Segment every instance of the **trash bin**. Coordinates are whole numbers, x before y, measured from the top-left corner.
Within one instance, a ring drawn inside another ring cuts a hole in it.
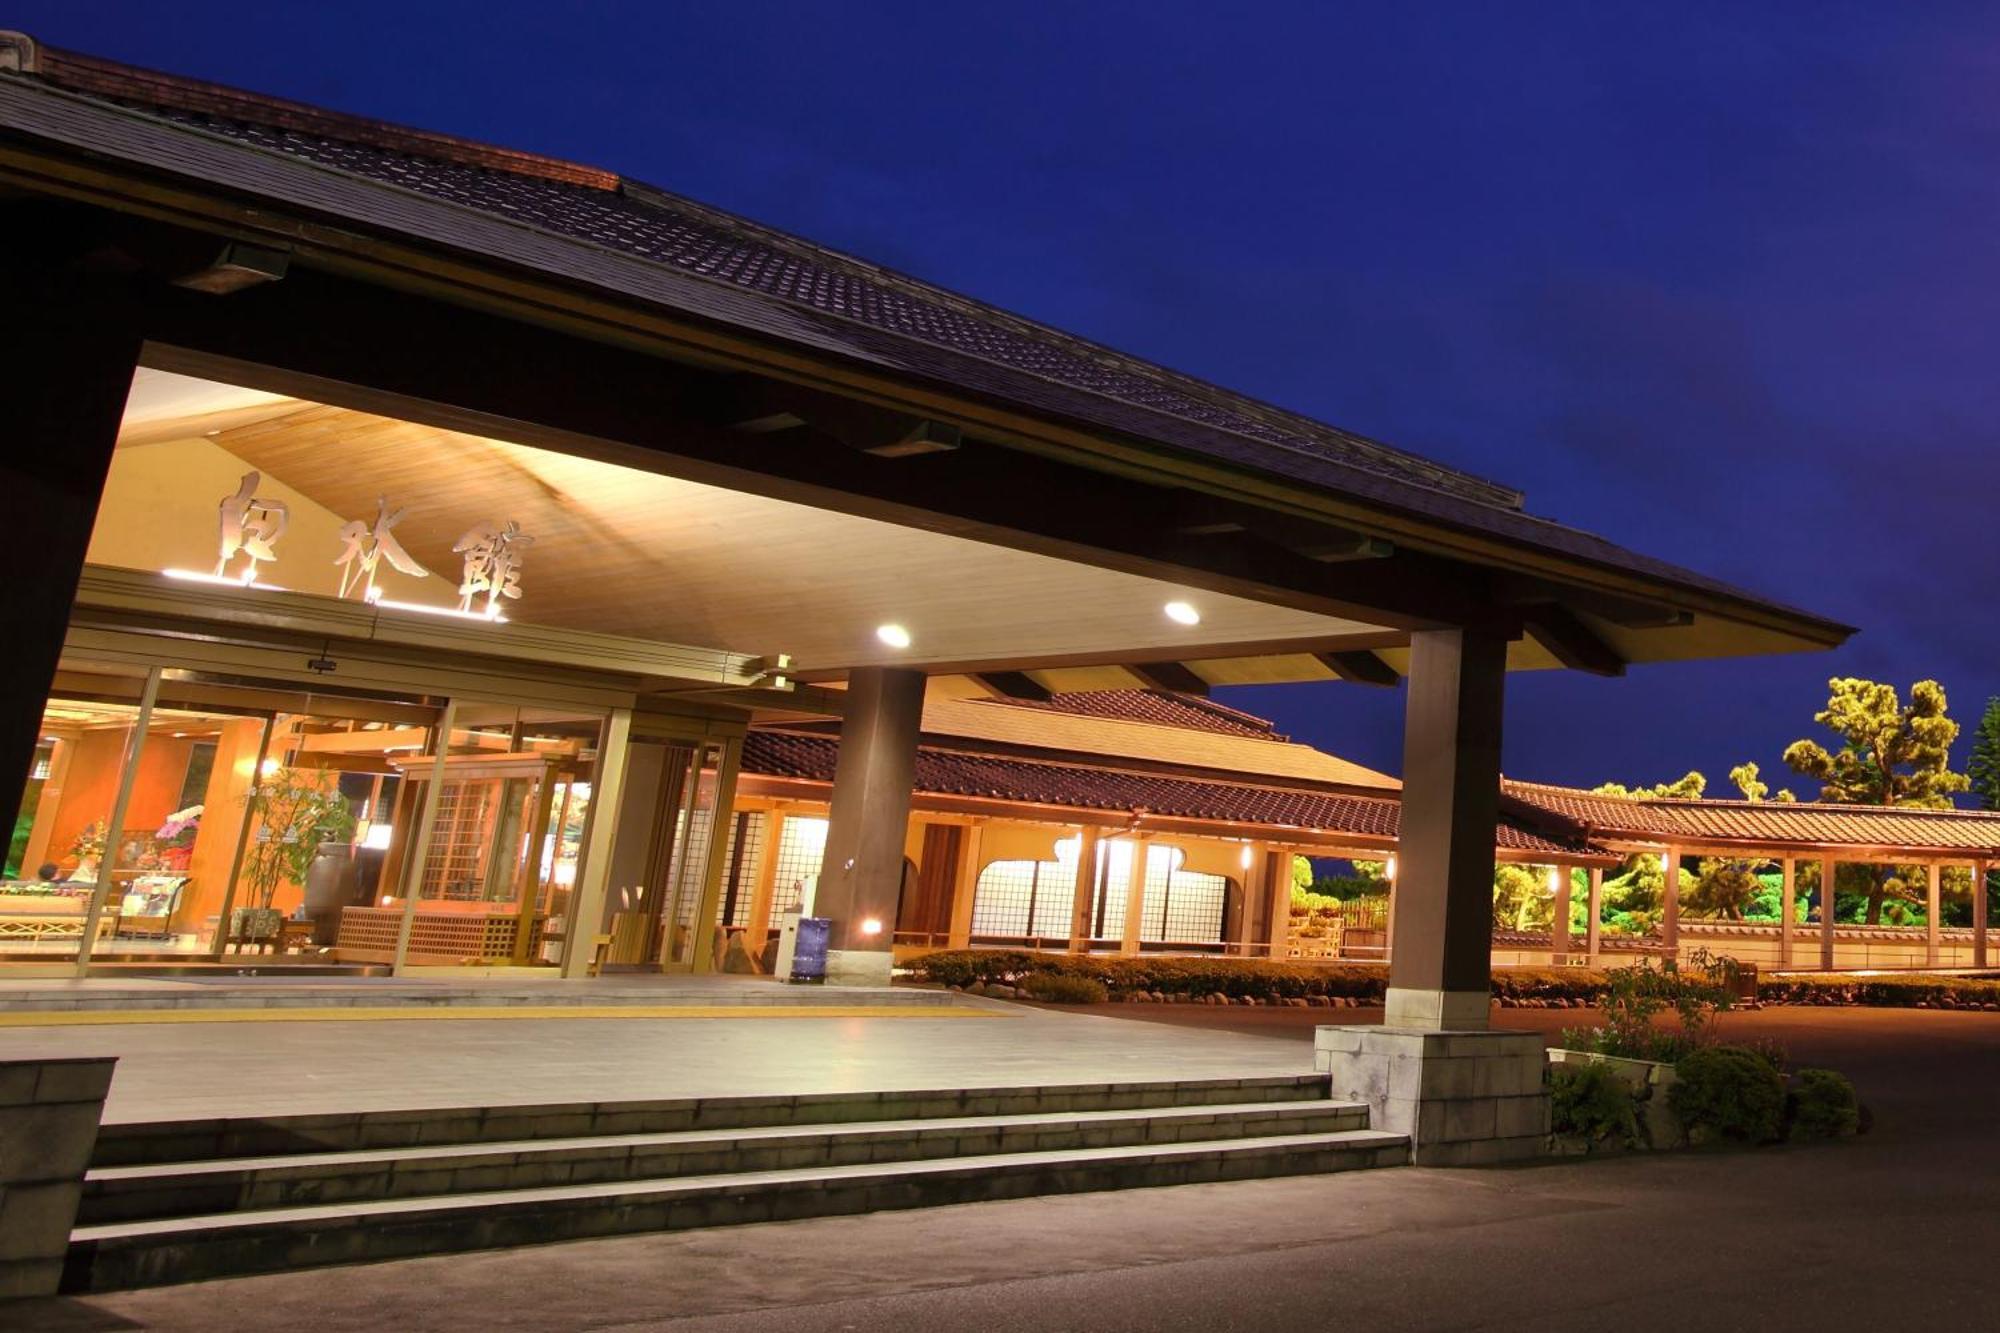
[[[826,975],[827,952],[831,922],[828,918],[802,917],[797,922],[796,937],[788,980],[795,983],[823,983]]]

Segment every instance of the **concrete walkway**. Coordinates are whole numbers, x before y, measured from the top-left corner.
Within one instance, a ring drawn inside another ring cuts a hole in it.
[[[1991,1108],[2000,1095],[2000,1022],[1993,1015],[1869,1010],[1778,1010],[1729,1017],[1739,1036],[1771,1035],[1789,1043],[1796,1061],[1838,1065],[1853,1075],[1878,1115],[1874,1134],[1843,1145],[1562,1162],[1523,1169],[1445,1172],[1413,1169],[1022,1201],[583,1243],[65,1300],[22,1311],[20,1326],[54,1330],[448,1329],[901,1330],[1200,1330],[1381,1329],[1685,1330],[1694,1322],[1767,1330],[1990,1329],[2000,1322],[2000,1211],[1993,1207]],[[1168,1041],[1200,1060],[1233,1050],[1241,1063],[1296,1062],[1309,1049],[1301,1014],[1292,1033],[1248,1010],[1226,1019],[1265,1024],[1264,1036],[1187,1027],[1226,1018],[1187,1009],[1156,1022],[1063,1013],[1004,1025],[1039,1042],[1075,1042],[1091,1056]],[[1508,1012],[1506,1019],[1555,1026],[1587,1015]],[[945,1036],[990,1029],[965,1023]]]
[[[1028,1083],[1078,1083],[1311,1072],[1311,1050],[1295,1042],[1196,1032],[950,995],[955,1004],[799,1011],[754,1006],[716,1009],[701,1017],[660,1017],[650,1008],[582,1009],[562,1018],[531,1008],[356,1016],[344,1011],[314,1014],[315,1021],[205,1021],[202,1014],[162,1014],[147,1022],[70,1025],[66,1014],[44,1014],[40,1025],[0,1027],[0,1059],[58,1055],[115,1055],[120,1058],[105,1117],[115,1121],[420,1107],[829,1091],[975,1087]]]

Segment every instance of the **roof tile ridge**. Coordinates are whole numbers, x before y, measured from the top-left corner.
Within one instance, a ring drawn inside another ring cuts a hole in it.
[[[690,212],[705,224],[744,235],[954,309],[957,313],[1001,324],[1024,337],[1050,342],[1107,368],[1132,373],[1224,409],[1243,412],[1265,424],[1279,424],[1309,436],[1330,434],[1343,443],[1376,452],[1415,470],[1469,484],[1490,493],[1484,500],[1420,479],[1398,476],[1398,480],[1524,514],[1525,493],[1487,477],[1442,463],[1385,442],[1224,386],[1052,325],[910,273],[834,249],[785,230],[631,177],[620,177],[620,193],[638,202]],[[1252,436],[1263,443],[1300,452],[1294,444]],[[1023,374],[1049,379],[1039,372],[1012,366]],[[961,348],[939,344],[963,355],[978,356]],[[1242,434],[1226,425],[1214,428]],[[1118,399],[1143,408],[1149,405]]]
[[[1851,813],[1980,818],[2000,818],[2000,810],[1968,809],[1957,807],[1935,807],[1907,804],[1884,805],[1852,802],[1749,800],[1743,798],[1705,797],[1643,797],[1644,803],[1674,806],[1713,806],[1733,808],[1792,810],[1815,810],[1839,813]]]
[[[22,62],[21,71],[68,90],[101,97],[129,100],[185,112],[227,118],[445,161],[611,192],[617,189],[621,178],[614,172],[540,154],[329,109],[294,100],[128,64],[85,53],[31,43],[31,51]]]

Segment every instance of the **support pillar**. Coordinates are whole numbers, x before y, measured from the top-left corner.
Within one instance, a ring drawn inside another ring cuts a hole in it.
[[[1678,935],[1680,896],[1680,853],[1678,847],[1668,846],[1663,859],[1662,949],[1666,959],[1677,962],[1679,956]]]
[[[1780,931],[1780,967],[1791,968],[1794,960],[1794,941],[1796,902],[1796,859],[1787,857],[1782,862],[1781,920]]]
[[[1565,864],[1559,864],[1554,868],[1557,878],[1552,906],[1551,934],[1552,964],[1559,966],[1567,964],[1570,950],[1570,925],[1572,890],[1572,868]]]
[[[1121,936],[1120,956],[1135,957],[1140,954],[1144,917],[1144,894],[1147,877],[1150,848],[1148,835],[1140,834],[1131,839],[1132,852],[1128,872]]]
[[[1587,964],[1594,968],[1599,964],[1601,944],[1601,902],[1603,879],[1603,867],[1591,866],[1588,872],[1586,935]]]
[[[1392,911],[1395,947],[1391,958],[1385,1024],[1393,1028],[1476,1031],[1489,1026],[1494,828],[1497,822],[1506,638],[1488,630],[1419,631],[1412,636],[1398,867]]]
[[[872,667],[853,670],[848,681],[823,862],[815,900],[815,915],[831,919],[826,978],[833,985],[887,985],[890,981],[893,928],[901,887],[913,776],[926,679],[922,672],[909,669]]]
[[[1941,866],[1933,861],[1927,867],[1926,916],[1926,966],[1933,967],[1939,966],[1941,950],[1940,929],[1941,901]]]
[[[1820,970],[1831,971],[1835,964],[1834,911],[1836,876],[1836,863],[1831,859],[1823,859],[1821,865],[1821,879],[1819,909],[1820,919]]]
[[[12,549],[31,556],[32,569],[0,581],[0,624],[7,625],[7,651],[0,655],[0,809],[10,821],[19,809],[32,758],[41,734],[44,704],[54,676],[139,351],[138,336],[114,329],[72,328],[14,311],[0,311],[0,319],[11,315],[17,332],[0,364],[0,394],[8,419],[7,501]]]
[[[1987,862],[1981,861],[1973,865],[1972,904],[1972,933],[1973,965],[1977,968],[1985,968],[1988,964],[1988,943],[1987,932],[1988,910],[1988,892],[1987,877],[1989,869]]]
[[[961,842],[961,860],[957,872],[949,926],[948,947],[954,950],[969,948],[978,879],[984,864],[981,852],[983,824],[974,823],[965,827]]]
[[[1095,826],[1085,826],[1081,832],[1074,886],[1068,951],[1075,955],[1089,952],[1092,919],[1099,873],[1101,830]]]
[[[1267,957],[1282,961],[1289,957],[1293,853],[1287,849],[1266,847],[1263,859],[1266,877],[1268,925]]]

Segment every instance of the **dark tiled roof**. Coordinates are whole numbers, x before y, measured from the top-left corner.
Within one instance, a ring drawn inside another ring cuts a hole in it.
[[[596,170],[42,48],[34,81],[0,77],[7,124],[15,130],[295,209],[479,255],[792,345],[889,369],[1051,419],[1118,433],[1432,524],[1665,583],[1792,618],[1812,637],[1836,643],[1852,630],[1520,510],[1518,493],[1346,431],[1276,408],[702,205]],[[75,105],[25,102],[8,94],[41,84],[84,99]]]
[[[1303,829],[1390,839],[1397,837],[1400,807],[1395,799],[1321,793],[1252,785],[1168,778],[1099,767],[1068,766],[925,747],[919,750],[912,787],[917,793],[1018,802],[1085,810],[1140,811],[1164,817],[1222,821],[1258,827]],[[831,784],[839,745],[831,737],[756,729],[745,742],[744,773]],[[1557,841],[1509,820],[1495,831],[1498,847],[1528,852],[1581,853],[1592,850],[1580,840]]]
[[[994,700],[1001,704],[1211,732],[1255,737],[1261,739],[1281,739],[1270,721],[1211,701],[1169,691],[1148,689],[1084,691],[1057,694],[1047,701]]]
[[[1571,788],[1511,781],[1502,785],[1507,795],[1600,836],[1624,835],[1649,840],[1764,842],[1772,846],[1895,847],[1941,851],[1990,852],[2000,848],[2000,812],[1849,805],[1827,803],[1604,797]]]

